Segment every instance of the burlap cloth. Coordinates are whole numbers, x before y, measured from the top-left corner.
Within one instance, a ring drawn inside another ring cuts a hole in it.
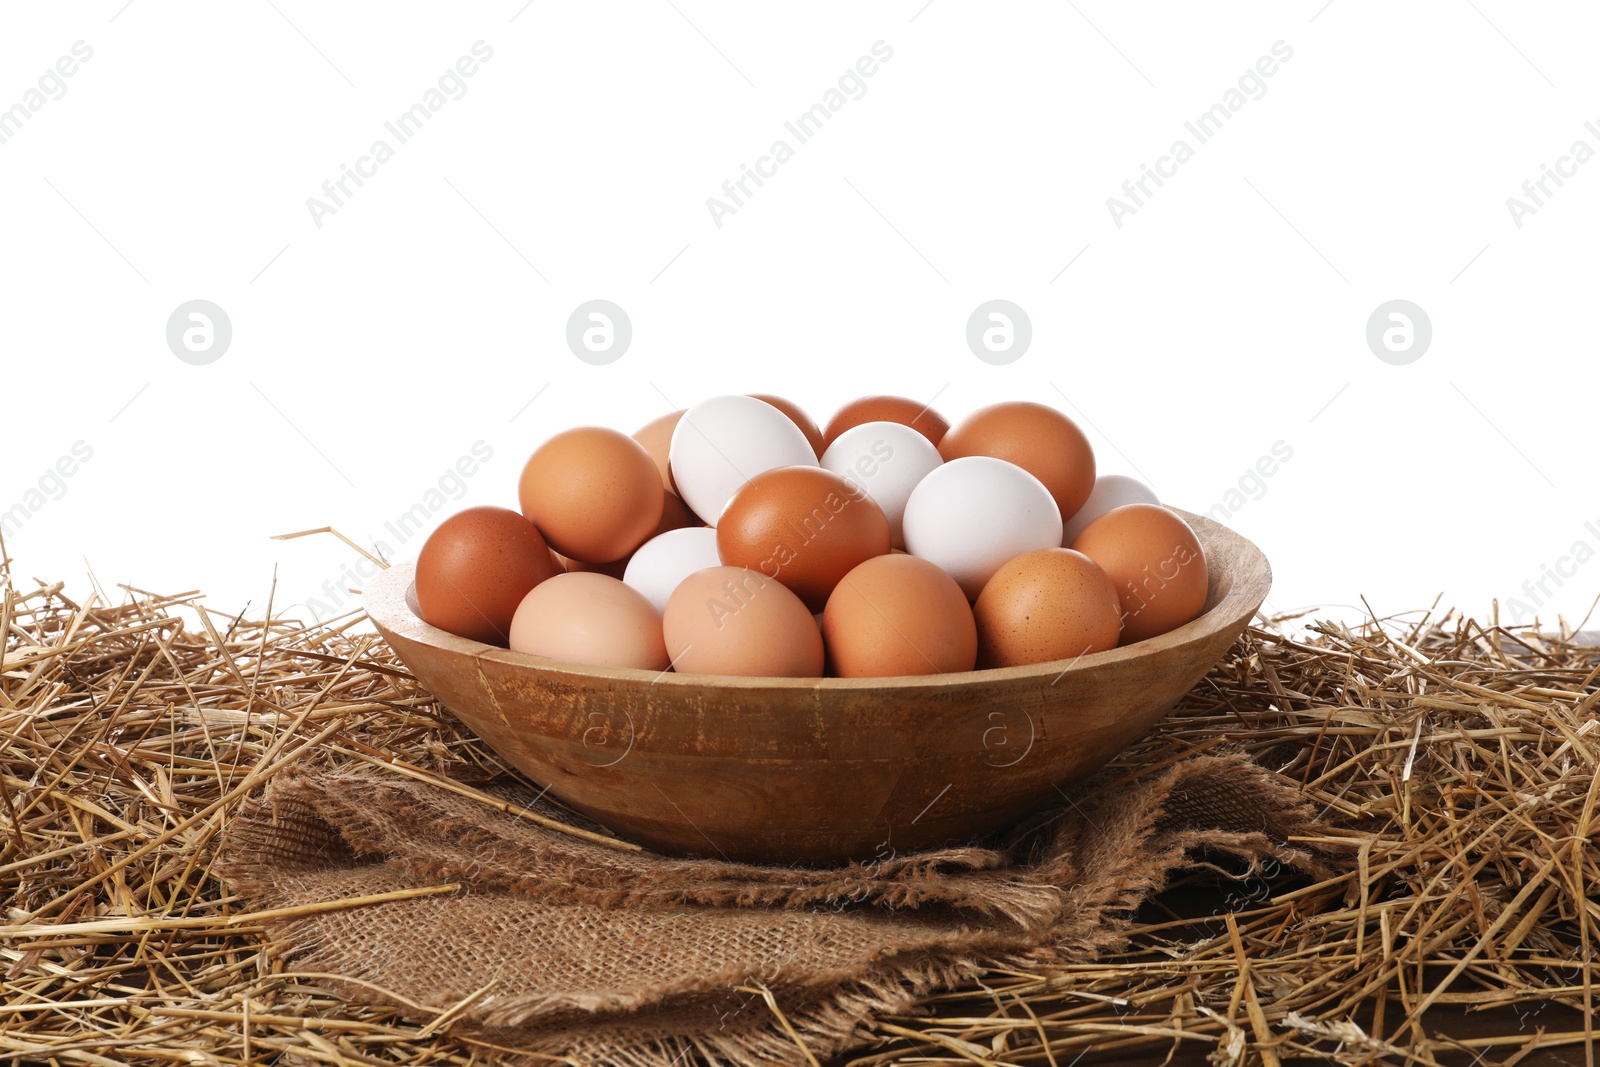
[[[1242,756],[1194,757],[1113,790],[1091,783],[1073,792],[1069,804],[986,846],[949,849],[829,870],[753,866],[619,851],[550,829],[439,787],[379,772],[327,773],[287,768],[235,819],[224,842],[217,870],[251,908],[279,908],[460,881],[460,892],[321,912],[272,922],[268,928],[292,968],[350,976],[340,991],[355,1001],[413,1002],[442,1010],[474,998],[453,1016],[451,1033],[531,1052],[571,1056],[580,1062],[665,1067],[693,1052],[716,1064],[804,1062],[779,1013],[819,1058],[847,1048],[858,1025],[877,1013],[902,1013],[917,995],[970,980],[988,968],[1080,963],[1121,947],[1131,912],[1177,868],[1211,857],[1278,861],[1324,878],[1330,859],[1286,841],[1321,829],[1297,792]],[[544,815],[579,824],[577,818],[505,783],[481,788]],[[770,989],[777,1010],[757,993],[738,990]]]

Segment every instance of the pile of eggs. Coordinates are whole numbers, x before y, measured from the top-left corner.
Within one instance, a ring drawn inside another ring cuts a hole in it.
[[[520,474],[519,509],[474,506],[449,517],[427,539],[416,564],[415,603],[423,621],[465,638],[576,664],[743,676],[838,677],[921,675],[1065,660],[1153,637],[1193,620],[1203,612],[1208,583],[1205,557],[1192,528],[1141,483],[1120,475],[1099,476],[1088,439],[1068,416],[1042,403],[1006,402],[984,407],[952,426],[924,405],[899,397],[862,397],[841,408],[824,430],[788,400],[765,395],[723,395],[657,419],[630,436],[601,426],[560,432],[535,450]]]

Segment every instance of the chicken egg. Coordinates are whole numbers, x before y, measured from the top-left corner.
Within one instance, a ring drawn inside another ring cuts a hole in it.
[[[802,601],[782,584],[748,568],[718,566],[698,571],[683,580],[670,596],[663,617],[663,633],[674,668],[677,672],[770,677],[821,677],[824,666],[823,638],[814,617]]]
[[[978,639],[972,609],[958,583],[935,564],[912,555],[893,554],[874,557],[856,566],[840,581],[829,598],[822,617],[824,641],[832,673],[844,677],[923,675],[967,671],[974,667]]]
[[[520,602],[511,623],[510,644],[511,650],[589,666],[665,670],[669,664],[662,629],[661,615],[640,592],[607,575],[589,572],[572,572],[556,575],[534,587]]]
[[[1069,547],[1078,534],[1092,521],[1111,509],[1133,503],[1158,504],[1159,500],[1154,492],[1142,482],[1129,476],[1107,473],[1096,478],[1094,487],[1085,503],[1064,523],[1063,546]]]
[[[669,462],[670,437],[684,413],[681,409],[656,418],[631,434],[648,452],[660,471],[665,490],[677,492],[671,477]]]
[[[664,505],[661,519],[652,534],[651,539],[658,537],[664,533],[690,527],[706,529],[675,493],[669,491],[664,493]],[[635,552],[618,560],[602,563],[590,563],[554,554],[562,570],[569,572],[592,572],[605,574],[623,580],[631,560],[639,550]]]
[[[793,402],[783,398],[767,394],[748,394],[753,398],[763,401],[776,408],[788,417],[803,432],[815,455],[820,456],[822,449],[822,434],[814,420],[801,408]]]
[[[672,434],[669,450],[671,475],[685,503],[706,523],[715,527],[728,500],[748,480],[765,471],[782,466],[817,466],[817,456],[801,430],[784,412],[763,401],[744,395],[725,395],[708,399],[687,409]]]
[[[839,409],[830,420],[822,435],[823,450],[829,447],[847,430],[867,422],[888,421],[907,425],[924,435],[935,447],[949,428],[949,423],[928,405],[904,397],[881,395],[859,397],[849,402]]]
[[[981,668],[1003,667],[1068,659],[1116,647],[1120,636],[1120,601],[1116,589],[1102,568],[1083,553],[1052,546],[1023,553],[1004,564],[986,584],[973,609],[978,631],[978,661]]]
[[[956,580],[969,599],[977,599],[984,585],[1006,561],[1030,549],[1060,546],[1062,523],[1055,499],[1039,479],[1015,464],[985,455],[952,459],[933,469],[913,490],[904,509],[903,526],[907,550],[940,566]]]
[[[519,498],[523,515],[536,526],[559,554],[588,563],[605,563],[622,559],[646,540],[661,520],[665,496],[658,470],[646,449],[631,437],[605,427],[581,427],[556,434],[534,451],[525,465],[519,481]]]
[[[717,531],[713,528],[696,526],[665,531],[648,541],[633,554],[622,577],[627,584],[641,592],[660,611],[664,611],[671,594],[688,575],[700,570],[721,565],[717,544]]]
[[[423,621],[463,638],[506,647],[517,606],[528,592],[560,571],[538,529],[519,513],[502,507],[477,506],[467,508],[445,519],[428,537],[417,556],[414,587],[418,612]]]
[[[1038,478],[1052,494],[1063,520],[1077,512],[1088,498],[1095,483],[1095,461],[1089,441],[1073,420],[1050,406],[1033,402],[1017,401],[994,404],[977,410],[952,427],[939,443],[939,451],[946,461],[972,456],[988,456],[1013,462]]]
[[[1192,529],[1180,516],[1159,505],[1136,503],[1112,509],[1089,523],[1073,542],[1071,548],[1090,557],[1107,573],[1118,593],[1122,611],[1122,644],[1128,644],[1165,633],[1198,617],[1204,610],[1208,587],[1208,571],[1204,553]]]
[[[757,475],[737,490],[726,506],[715,531],[722,564],[755,569],[793,590],[812,612],[822,610],[836,583],[852,568],[866,559],[890,552],[890,525],[881,507],[859,487],[818,466],[779,467]]]
[[[906,502],[915,486],[943,460],[938,451],[921,432],[903,424],[885,421],[875,421],[852,427],[839,435],[821,457],[821,467],[860,485],[883,510],[890,523],[891,545],[904,548],[903,518]]]

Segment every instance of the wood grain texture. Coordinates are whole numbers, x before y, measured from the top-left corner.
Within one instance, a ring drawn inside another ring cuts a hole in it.
[[[396,564],[368,584],[364,604],[375,625],[424,686],[516,768],[562,801],[622,835],[661,852],[771,863],[827,864],[900,854],[997,831],[1058,798],[1057,788],[1085,778],[1150,728],[1220,659],[1261,605],[1271,585],[1270,566],[1255,545],[1210,519],[1180,511],[1199,536],[1210,570],[1207,609],[1199,619],[1157,638],[1068,661],[942,675],[857,679],[743,678],[586,667],[502,649],[453,636],[421,621],[407,601],[414,566]]]

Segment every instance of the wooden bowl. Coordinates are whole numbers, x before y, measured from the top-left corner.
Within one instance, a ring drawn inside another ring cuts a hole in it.
[[[1255,545],[1210,519],[1179,511],[1196,531],[1209,567],[1207,610],[1200,618],[1156,638],[1071,660],[943,675],[853,679],[757,678],[588,667],[525,654],[457,637],[421,621],[409,599],[415,564],[393,565],[368,584],[364,606],[379,630],[421,683],[504,758],[565,804],[625,837],[664,853],[769,863],[829,864],[894,855],[999,831],[1060,798],[1056,788],[1083,779],[1152,727],[1226,652],[1264,600],[1271,583],[1268,561]]]

